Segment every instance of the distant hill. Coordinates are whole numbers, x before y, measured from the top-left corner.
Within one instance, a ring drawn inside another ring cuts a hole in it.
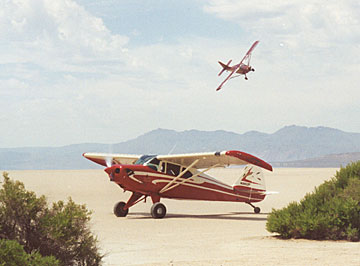
[[[272,165],[274,167],[309,167],[307,168],[316,167],[340,167],[340,166],[344,167],[349,163],[353,162],[360,161],[360,152],[356,152],[352,153],[332,154],[315,158],[311,158],[303,160],[290,161],[284,162],[273,162]]]
[[[79,169],[96,168],[97,166],[81,156],[85,152],[105,152],[139,154],[160,154],[217,151],[235,149],[250,153],[270,162],[276,163],[302,161],[312,158],[322,157],[331,154],[340,154],[360,152],[360,133],[351,133],[327,127],[306,127],[293,125],[284,127],[272,134],[263,133],[256,131],[251,131],[241,134],[221,130],[213,131],[185,130],[180,132],[166,129],[156,129],[138,137],[124,142],[112,144],[105,144],[87,143],[57,147],[0,148],[0,170],[23,169]],[[336,167],[340,165],[336,159],[330,167]],[[314,168],[317,165],[314,160]]]

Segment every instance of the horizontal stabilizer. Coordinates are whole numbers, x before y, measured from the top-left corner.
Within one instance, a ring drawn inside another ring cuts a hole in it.
[[[231,67],[228,65],[233,61],[231,60],[230,59],[226,65],[220,61],[217,62],[223,67],[221,68],[223,68],[218,75],[219,77],[225,70],[229,70]]]
[[[263,193],[267,195],[279,194],[279,192],[275,191],[267,191]]]

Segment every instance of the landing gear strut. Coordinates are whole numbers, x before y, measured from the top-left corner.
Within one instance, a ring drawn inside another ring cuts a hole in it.
[[[129,208],[134,205],[143,200],[146,202],[146,197],[148,196],[137,192],[134,192],[130,198],[127,203],[123,202],[120,202],[116,203],[113,210],[115,215],[118,217],[126,217],[129,211]],[[151,210],[151,214],[153,218],[163,218],[166,214],[166,209],[165,205],[159,202],[161,197],[157,194],[152,194],[151,197],[154,204],[152,205]]]
[[[146,200],[146,196],[140,193],[135,192],[134,191],[132,195],[129,199],[127,203],[123,202],[118,202],[114,207],[114,214],[118,217],[123,217],[127,216],[130,207],[134,205],[143,200],[145,201]]]
[[[248,202],[245,202],[252,207],[253,207],[254,213],[257,213],[255,214],[260,213],[261,209],[259,207],[255,207],[252,203]]]

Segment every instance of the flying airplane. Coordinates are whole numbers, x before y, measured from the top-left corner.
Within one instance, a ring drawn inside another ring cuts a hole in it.
[[[243,202],[252,206],[255,213],[260,213],[260,208],[251,204],[263,200],[267,194],[263,174],[261,168],[272,171],[272,166],[264,161],[254,156],[241,151],[229,150],[230,151],[199,153],[192,153],[176,155],[133,155],[117,154],[95,153],[84,153],[83,156],[92,161],[106,167],[104,171],[109,175],[110,180],[118,185],[126,191],[131,191],[132,195],[127,202],[119,202],[114,205],[114,214],[118,217],[124,217],[128,214],[129,208],[150,196],[152,200],[151,214],[153,218],[163,218],[166,214],[166,206],[160,202],[161,198],[215,201],[220,201]],[[206,174],[207,171],[216,167],[225,167],[232,165],[247,165],[232,187]]]
[[[233,61],[229,60],[227,64],[225,64],[220,61],[218,61],[219,63],[222,67],[222,69],[218,75],[219,76],[225,71],[229,71],[230,73],[226,79],[222,82],[216,90],[220,90],[225,83],[226,82],[230,79],[233,78],[241,76],[239,75],[244,75],[246,80],[248,79],[246,74],[251,71],[255,71],[255,69],[250,66],[250,64],[251,54],[253,50],[257,45],[260,41],[255,41],[250,48],[243,58],[238,64],[232,66],[228,65]],[[235,73],[240,74],[236,76],[232,75]]]

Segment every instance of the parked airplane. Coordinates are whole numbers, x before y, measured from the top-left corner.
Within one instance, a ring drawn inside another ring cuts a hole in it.
[[[125,217],[128,213],[130,207],[134,205],[150,196],[152,200],[151,215],[155,218],[163,218],[166,213],[166,208],[164,204],[160,203],[161,198],[181,199],[215,201],[222,201],[243,202],[248,204],[253,207],[255,213],[260,213],[260,207],[255,207],[252,203],[262,201],[267,194],[263,175],[261,168],[272,171],[272,166],[264,161],[252,155],[240,151],[230,150],[231,151],[200,153],[194,153],[175,155],[135,155],[92,153],[84,153],[83,156],[92,161],[101,165],[106,166],[105,171],[109,176],[111,181],[113,181],[126,191],[131,191],[132,195],[127,202],[118,202],[114,207],[114,214],[119,217]],[[206,172],[215,167],[223,167],[231,165],[244,165],[248,164],[233,186],[228,185],[206,174]]]

